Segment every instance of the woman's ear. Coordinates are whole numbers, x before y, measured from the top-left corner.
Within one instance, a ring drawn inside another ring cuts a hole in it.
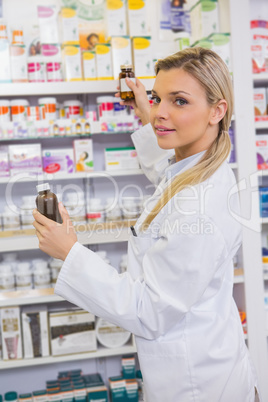
[[[215,125],[219,123],[223,118],[227,110],[227,104],[226,100],[222,99],[217,104],[213,106],[211,110],[211,114],[209,122],[211,125]]]

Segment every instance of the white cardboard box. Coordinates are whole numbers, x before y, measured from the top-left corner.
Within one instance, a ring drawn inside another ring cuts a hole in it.
[[[51,342],[51,352],[53,356],[64,355],[94,351],[96,351],[97,345],[96,341],[95,322],[95,316],[92,314],[83,310],[71,310],[69,311],[63,311],[56,313],[49,313],[50,338]]]
[[[127,147],[125,148],[106,148],[105,151],[105,169],[110,171],[114,170],[135,169],[140,169],[137,153],[134,147]]]
[[[2,307],[1,310],[1,331],[3,354],[3,360],[7,360],[22,359],[22,339],[21,332],[20,315],[20,311],[19,307]]]
[[[23,342],[24,358],[28,358],[43,357],[50,355],[49,346],[49,339],[48,318],[47,307],[44,305],[39,305],[37,306],[26,306],[22,308],[21,316],[22,328]]]
[[[79,139],[73,141],[74,151],[75,163],[76,171],[79,172],[83,171],[88,172],[93,171],[94,169],[93,154],[93,148],[92,139]]]

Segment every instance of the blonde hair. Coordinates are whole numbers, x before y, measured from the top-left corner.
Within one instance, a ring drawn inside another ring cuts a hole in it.
[[[231,144],[228,131],[231,121],[233,110],[233,92],[230,74],[226,65],[220,57],[214,52],[205,48],[196,47],[185,49],[157,62],[155,69],[157,75],[160,70],[166,71],[174,68],[181,69],[194,77],[205,90],[208,104],[213,105],[217,104],[222,99],[226,100],[228,106],[225,115],[219,123],[219,130],[218,135],[197,164],[184,172],[176,176],[165,190],[157,203],[153,209],[147,216],[142,225],[142,230],[146,230],[155,217],[170,200],[175,195],[188,186],[193,186],[206,180],[214,174],[214,173],[227,158],[231,149]]]

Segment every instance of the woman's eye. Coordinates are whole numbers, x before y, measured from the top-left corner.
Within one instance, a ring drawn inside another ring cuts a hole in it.
[[[159,97],[155,96],[151,96],[151,98],[150,99],[154,102],[152,103],[156,104],[160,103],[161,99]]]
[[[188,103],[185,99],[181,98],[179,98],[175,100],[175,103],[178,105],[182,106]]]

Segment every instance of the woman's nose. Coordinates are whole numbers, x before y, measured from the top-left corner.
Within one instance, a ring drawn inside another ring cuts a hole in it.
[[[169,114],[168,107],[168,106],[167,102],[163,101],[160,101],[155,107],[155,117],[158,119],[167,119]]]

